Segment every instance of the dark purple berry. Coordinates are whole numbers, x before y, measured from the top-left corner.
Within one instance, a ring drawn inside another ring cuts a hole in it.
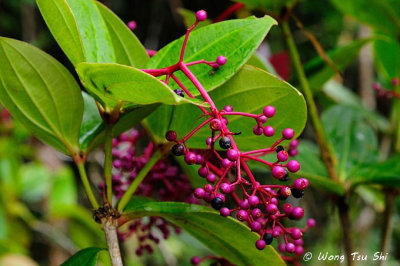
[[[265,233],[263,237],[264,242],[265,240],[266,245],[270,245],[272,243],[273,239],[273,238],[272,234],[268,233]]]
[[[222,149],[227,149],[231,148],[231,139],[228,137],[225,136],[221,138],[220,137],[219,144]]]
[[[172,148],[171,150],[174,155],[176,156],[180,156],[184,154],[184,151],[185,149],[183,144],[175,144]]]
[[[302,198],[304,194],[304,190],[299,190],[295,188],[292,188],[291,191],[293,197],[298,198]]]
[[[175,89],[174,91],[178,96],[183,97],[185,96],[184,91],[181,89]]]
[[[177,137],[177,135],[175,131],[170,130],[168,131],[167,132],[165,136],[166,139],[171,142],[176,141]]]
[[[280,151],[284,151],[284,147],[282,145],[278,145],[276,148],[276,152],[279,153]]]
[[[224,203],[222,199],[218,197],[214,197],[216,198],[212,199],[211,203],[212,207],[216,210],[220,210],[222,208],[223,204]]]

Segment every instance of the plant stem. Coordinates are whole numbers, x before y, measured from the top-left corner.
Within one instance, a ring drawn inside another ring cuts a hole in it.
[[[120,250],[119,245],[117,233],[117,228],[118,224],[116,219],[115,221],[112,217],[107,217],[109,218],[104,218],[103,222],[102,220],[103,229],[105,233],[107,243],[110,257],[111,257],[111,261],[113,266],[123,266]]]
[[[104,170],[104,174],[106,189],[106,198],[109,204],[112,206],[112,152],[113,128],[114,124],[107,124],[106,122],[105,139],[105,145],[104,143],[105,149]]]
[[[152,168],[162,156],[162,153],[158,150],[153,153],[153,154],[149,160],[138,174],[130,185],[129,187],[122,197],[118,204],[118,211],[121,212],[125,207],[135,192],[137,188],[139,185],[147,175]]]
[[[354,265],[354,262],[351,254],[353,249],[351,236],[352,232],[350,220],[349,215],[349,206],[346,199],[346,196],[344,196],[339,198],[337,202],[337,206],[339,211],[339,215],[341,222],[342,229],[343,235],[343,240],[345,248],[347,262],[348,266],[350,266]]]
[[[78,168],[83,185],[87,196],[91,204],[94,209],[98,209],[99,207],[99,205],[94,195],[92,190],[88,179],[83,161],[79,161],[81,162],[77,162],[76,164]]]
[[[319,145],[322,154],[322,158],[327,168],[328,173],[331,179],[335,181],[339,180],[337,172],[335,167],[336,163],[336,158],[332,146],[328,140],[326,136],[320,120],[315,102],[313,96],[313,94],[303,69],[298,51],[293,39],[288,23],[284,20],[281,25],[283,32],[291,57],[294,67],[302,88],[308,107],[308,111],[314,131],[318,145]]]
[[[397,196],[397,191],[393,189],[386,189],[385,192],[385,208],[382,226],[381,239],[381,243],[380,250],[382,253],[384,255],[389,252],[390,248],[391,236],[393,227],[392,218],[395,207],[396,200]],[[379,264],[380,265],[385,265],[386,261],[381,260]]]

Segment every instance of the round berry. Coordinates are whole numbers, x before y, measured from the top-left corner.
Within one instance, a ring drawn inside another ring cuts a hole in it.
[[[298,150],[296,149],[290,149],[289,151],[289,155],[293,157],[294,157],[298,154]]]
[[[282,145],[278,145],[276,148],[276,152],[279,153],[279,152],[284,150],[284,147]]]
[[[198,165],[202,165],[204,163],[204,159],[202,155],[198,154],[196,156],[196,164]]]
[[[226,125],[228,125],[228,119],[224,117],[222,117],[222,122]]]
[[[289,128],[287,128],[283,130],[282,135],[285,139],[292,139],[294,137],[294,133],[293,129]]]
[[[298,256],[302,255],[304,252],[304,250],[302,246],[296,246],[295,250],[295,254]]]
[[[209,203],[211,203],[211,202],[214,197],[212,194],[213,193],[206,193],[205,197],[204,198],[205,201]]]
[[[246,221],[248,219],[248,215],[247,211],[243,210],[241,210],[237,212],[236,216],[239,221]]]
[[[256,135],[262,135],[264,131],[263,132],[263,128],[258,126],[257,124],[253,129],[253,133]]]
[[[278,250],[283,253],[284,252],[286,251],[286,247],[285,244],[281,243],[280,245],[279,243]]]
[[[312,218],[311,218],[307,220],[307,226],[310,227],[314,227],[316,225],[316,221]]]
[[[291,237],[295,240],[299,239],[301,238],[303,234],[301,230],[298,228],[293,228],[291,231]]]
[[[302,198],[304,194],[304,190],[299,190],[295,188],[292,188],[291,191],[292,196],[295,198]]]
[[[262,124],[266,122],[267,121],[267,117],[264,115],[262,115],[257,118],[257,122]]]
[[[273,136],[275,132],[273,127],[271,126],[266,126],[265,128],[264,126],[263,132],[266,137],[271,137]]]
[[[261,223],[260,223],[256,221],[254,221],[251,225],[250,227],[252,231],[256,232],[260,231],[262,227]]]
[[[393,78],[392,80],[392,84],[395,88],[396,87],[399,85],[399,78]]]
[[[226,105],[224,108],[225,111],[228,112],[232,112],[233,111],[233,107],[229,105]]]
[[[206,145],[211,145],[212,141],[212,138],[210,137],[206,139]]]
[[[232,163],[229,159],[226,158],[222,160],[221,164],[224,168],[228,168]]]
[[[299,143],[299,140],[297,139],[293,140],[292,140],[289,145],[290,145],[290,148],[294,149],[298,147]]]
[[[229,149],[227,153],[227,158],[231,161],[235,161],[239,159],[240,155],[238,151],[234,149]]]
[[[222,199],[218,197],[216,197],[212,199],[211,203],[212,207],[216,210],[220,210],[222,207],[224,203]]]
[[[166,132],[165,138],[169,141],[171,142],[176,141],[177,137],[177,135],[175,131],[170,130]]]
[[[209,174],[209,171],[207,167],[200,167],[198,171],[199,176],[204,177],[204,178],[208,176],[207,175]]]
[[[244,210],[246,210],[250,208],[250,207],[249,203],[247,199],[244,199],[246,200],[240,202],[240,208]]]
[[[220,186],[220,191],[225,194],[229,194],[231,192],[231,188],[229,183],[222,183]]]
[[[287,152],[285,151],[281,151],[277,153],[277,158],[280,162],[284,162],[287,161],[289,156]]]
[[[188,165],[192,165],[196,163],[197,159],[197,158],[196,154],[192,152],[188,152],[185,156],[184,159],[185,161]]]
[[[213,190],[213,186],[211,184],[207,184],[204,186],[204,190],[208,192],[211,192]]]
[[[276,214],[278,212],[278,208],[277,205],[273,204],[268,204],[266,207],[267,212],[272,215]]]
[[[300,207],[295,207],[292,212],[292,215],[294,219],[299,220],[304,216],[304,209]]]
[[[130,20],[127,24],[128,28],[133,31],[136,27],[137,26],[136,22],[132,20],[131,22]]]
[[[176,94],[181,97],[184,97],[185,95],[183,90],[181,89],[176,89],[174,90],[175,94]]]
[[[274,238],[278,238],[280,236],[281,232],[281,230],[277,230],[277,228],[276,228],[272,231],[272,235]]]
[[[272,204],[278,205],[278,200],[275,198],[271,198],[270,201],[271,205]]]
[[[221,208],[220,213],[221,216],[226,217],[230,215],[230,210],[228,208],[224,207],[225,208]]]
[[[206,178],[207,182],[212,183],[214,183],[216,181],[216,177],[213,173],[209,173]]]
[[[204,190],[205,189],[200,188],[196,188],[194,192],[194,196],[199,199],[200,199],[204,198],[205,194],[206,194]]]
[[[226,57],[225,57],[221,55],[222,56],[218,56],[216,60],[216,63],[221,66],[226,64],[227,60]]]
[[[262,215],[262,211],[258,208],[254,208],[251,213],[252,217],[255,219],[257,219],[261,217]]]
[[[211,129],[211,130],[215,131],[219,131],[221,128],[222,123],[221,120],[217,119],[212,119],[214,120],[211,120],[209,125]]]
[[[196,265],[200,264],[201,260],[199,257],[195,256],[196,257],[192,257],[191,260],[191,264]]]
[[[287,170],[285,168],[285,175],[280,179],[279,180],[279,181],[284,182],[288,181],[289,179],[289,174]]]
[[[299,190],[303,190],[307,188],[309,184],[309,181],[305,178],[298,178],[300,179],[296,179],[294,183],[294,188],[298,189]]]
[[[286,246],[286,251],[290,253],[294,253],[295,251],[295,245],[292,243],[287,243]]]
[[[282,187],[281,189],[280,187],[279,193],[281,196],[286,197],[290,196],[291,194],[291,189],[288,187]]]
[[[276,166],[272,168],[272,176],[277,179],[282,179],[285,175],[285,169],[283,167],[279,166]]]
[[[255,244],[257,249],[259,250],[263,250],[265,248],[266,244],[264,240],[260,239],[258,240],[257,240]]]
[[[266,245],[270,245],[272,243],[273,239],[273,238],[272,234],[268,233],[265,233],[263,237],[264,242],[265,240]]]
[[[184,151],[185,149],[183,144],[175,144],[172,148],[171,150],[174,155],[176,156],[180,156],[184,154]]]
[[[231,139],[229,137],[225,136],[221,138],[220,137],[219,144],[222,149],[227,149],[231,148]]]
[[[302,238],[300,238],[293,241],[293,243],[297,246],[299,246],[303,245],[304,242]]]
[[[207,15],[206,11],[202,10],[200,10],[196,12],[196,19],[199,21],[203,21],[207,19]]]
[[[294,173],[300,170],[300,164],[299,162],[295,160],[290,160],[292,161],[289,161],[287,165],[287,169],[291,172]]]
[[[263,108],[263,113],[266,117],[270,118],[274,116],[275,114],[275,107],[271,106],[265,106],[264,110]]]
[[[257,196],[253,195],[248,198],[249,205],[253,207],[258,205],[259,203],[259,198]]]
[[[373,86],[374,90],[378,91],[382,88],[380,84],[380,83],[377,82],[373,84]]]

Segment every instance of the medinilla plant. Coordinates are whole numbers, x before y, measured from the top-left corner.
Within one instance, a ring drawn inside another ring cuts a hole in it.
[[[276,21],[268,16],[230,20],[208,25],[196,30],[207,18],[205,10],[198,11],[185,35],[164,47],[151,58],[130,29],[113,13],[100,3],[90,0],[36,0],[38,7],[51,33],[74,67],[79,78],[79,84],[66,68],[49,55],[29,44],[4,37],[0,37],[0,99],[15,119],[19,120],[39,139],[63,153],[72,157],[79,171],[82,183],[92,208],[94,220],[99,223],[104,231],[112,264],[123,265],[118,239],[130,235],[118,232],[119,226],[129,223],[134,234],[142,225],[137,219],[147,216],[158,217],[162,222],[152,219],[149,223],[158,227],[166,237],[169,231],[166,221],[186,231],[211,249],[225,260],[237,265],[285,264],[282,259],[295,262],[303,252],[302,234],[316,223],[310,218],[305,227],[291,226],[282,220],[301,220],[305,214],[303,208],[284,202],[289,196],[301,198],[310,182],[305,178],[291,179],[288,174],[300,171],[300,162],[288,158],[297,154],[297,139],[305,125],[307,114],[306,104],[302,94],[289,84],[261,69],[251,65],[257,62],[256,50]],[[104,147],[104,180],[98,194],[85,170],[85,163],[89,154],[98,146]],[[92,247],[80,251],[66,261],[65,265],[95,265],[97,255],[105,247]],[[198,178],[190,178],[194,191],[187,187],[183,178],[163,160],[170,155],[182,166],[198,172]],[[140,159],[134,152],[135,143],[141,134],[133,131],[120,136],[122,132],[140,123],[151,140]],[[254,165],[268,169],[275,182],[263,183],[251,170]],[[162,192],[153,187],[157,181],[170,184]],[[149,245],[143,244],[135,251],[139,255],[152,249]],[[169,202],[158,202],[149,198],[154,192]],[[147,239],[158,241],[153,235],[138,239],[139,243]],[[200,199],[211,204],[211,208],[197,204]],[[203,260],[195,256],[191,263],[198,264]],[[275,244],[282,253],[280,257],[271,245]],[[147,176],[154,179],[149,184],[144,181]],[[187,199],[193,192],[196,199]],[[117,171],[128,172],[129,177]]]

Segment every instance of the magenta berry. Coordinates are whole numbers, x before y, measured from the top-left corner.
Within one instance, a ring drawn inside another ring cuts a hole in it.
[[[266,244],[264,240],[260,239],[258,240],[257,240],[255,244],[257,249],[259,250],[263,250],[265,248]]]
[[[257,219],[261,217],[262,215],[262,211],[258,208],[254,208],[251,213],[252,217],[255,219]]]
[[[222,124],[221,120],[217,119],[214,119],[210,121],[209,125],[211,130],[215,131],[219,131],[221,128]]]
[[[226,64],[227,60],[226,57],[225,57],[221,55],[222,56],[218,56],[216,60],[216,63],[221,66]]]
[[[276,166],[272,168],[272,176],[277,179],[282,179],[285,175],[286,173],[284,168],[280,166]]]
[[[263,116],[259,116],[257,119],[257,122],[262,124],[266,122],[267,121],[267,117],[265,115],[261,115]]]
[[[291,232],[291,237],[295,240],[300,239],[302,237],[302,233],[300,229],[298,228],[293,228]]]
[[[280,245],[279,243],[278,250],[283,253],[284,252],[286,251],[286,245],[282,243]]]
[[[283,138],[284,138],[288,140],[293,138],[294,137],[294,133],[293,129],[289,128],[287,128],[283,130],[282,134]]]
[[[290,148],[293,149],[297,148],[299,144],[299,140],[295,139],[296,140],[292,140],[289,145],[290,145]]]
[[[292,161],[289,161],[287,165],[287,169],[291,172],[294,173],[300,170],[300,164],[299,162],[295,160],[290,160]]]
[[[299,246],[303,245],[303,241],[304,242],[302,238],[298,238],[300,239],[293,240],[293,244],[297,245],[295,246]]]
[[[200,167],[198,171],[199,176],[203,177],[207,177],[207,176],[209,173],[209,171],[207,167]]]
[[[214,183],[216,180],[216,175],[212,173],[209,173],[206,178],[207,182],[212,183]]]
[[[396,87],[399,85],[399,78],[393,78],[392,81],[391,80],[393,86]]]
[[[199,199],[200,199],[204,198],[206,191],[205,193],[204,189],[200,188],[196,188],[194,192],[195,197]]]
[[[226,105],[224,108],[225,111],[228,112],[232,112],[233,111],[233,107],[229,105]]]
[[[192,265],[196,265],[200,264],[201,260],[199,257],[196,256],[191,258],[191,263]]]
[[[279,191],[281,196],[283,197],[287,197],[291,195],[291,189],[288,187],[282,187]]]
[[[192,165],[196,163],[197,159],[197,158],[196,154],[192,152],[188,152],[185,156],[184,159],[185,161],[188,165]]]
[[[248,215],[247,211],[243,210],[241,210],[237,212],[236,216],[239,221],[246,221],[248,219]]]
[[[266,137],[272,137],[274,135],[275,131],[273,127],[271,126],[266,126],[265,128],[264,126],[263,132]]]
[[[227,168],[232,165],[232,161],[230,161],[230,160],[226,158],[222,160],[221,165],[225,168]]]
[[[259,127],[257,124],[253,129],[253,133],[256,135],[262,135],[264,131],[262,127]]]
[[[251,225],[250,227],[252,231],[256,232],[260,231],[262,227],[261,223],[260,223],[256,221],[254,221]]]
[[[281,151],[277,153],[277,158],[280,162],[284,162],[287,161],[289,156],[287,152],[285,151]]]
[[[137,27],[137,23],[136,22],[132,20],[133,21],[129,21],[127,24],[128,28],[133,31]]]
[[[278,208],[277,205],[273,204],[268,204],[266,208],[267,212],[272,215],[276,214],[278,212]]]
[[[314,227],[316,224],[315,220],[311,218],[307,220],[307,226],[310,227]]]
[[[295,250],[295,254],[298,256],[302,255],[304,252],[304,250],[302,246],[296,246]]]
[[[272,236],[275,238],[277,238],[281,235],[281,231],[279,230],[274,229],[272,232]]]
[[[196,12],[196,19],[199,21],[203,21],[207,19],[207,15],[206,11],[202,10],[200,10]]]
[[[228,208],[224,207],[222,209],[221,207],[220,214],[221,216],[226,217],[230,215],[230,210]]]
[[[225,194],[229,194],[231,192],[231,188],[229,183],[222,183],[220,186],[220,191]]]
[[[253,207],[258,205],[259,203],[259,198],[257,196],[253,195],[254,196],[250,196],[248,199],[249,205]]]
[[[166,139],[171,142],[176,141],[177,137],[177,135],[175,131],[170,130],[168,131],[167,132],[165,136]]]
[[[213,186],[211,184],[207,184],[204,186],[204,190],[208,192],[211,192],[213,190]]]
[[[206,139],[206,145],[210,145],[212,142],[212,138],[210,137]]]
[[[240,155],[238,151],[234,149],[229,149],[227,153],[227,158],[231,161],[235,161],[239,159]]]
[[[240,202],[240,208],[244,210],[246,210],[250,208],[250,207],[249,203],[247,199],[243,200],[245,201]]]
[[[300,207],[295,207],[292,212],[292,214],[291,214],[293,218],[298,220],[301,219],[304,215],[304,209]]]
[[[287,252],[292,253],[296,252],[295,251],[295,245],[292,243],[287,243],[286,246],[286,248],[285,248]]]
[[[275,107],[271,106],[267,106],[263,109],[263,113],[266,117],[270,118],[274,116],[275,114]]]
[[[298,190],[303,190],[307,188],[309,184],[309,181],[305,178],[299,178],[301,179],[296,179],[294,183],[294,188],[296,188]]]

